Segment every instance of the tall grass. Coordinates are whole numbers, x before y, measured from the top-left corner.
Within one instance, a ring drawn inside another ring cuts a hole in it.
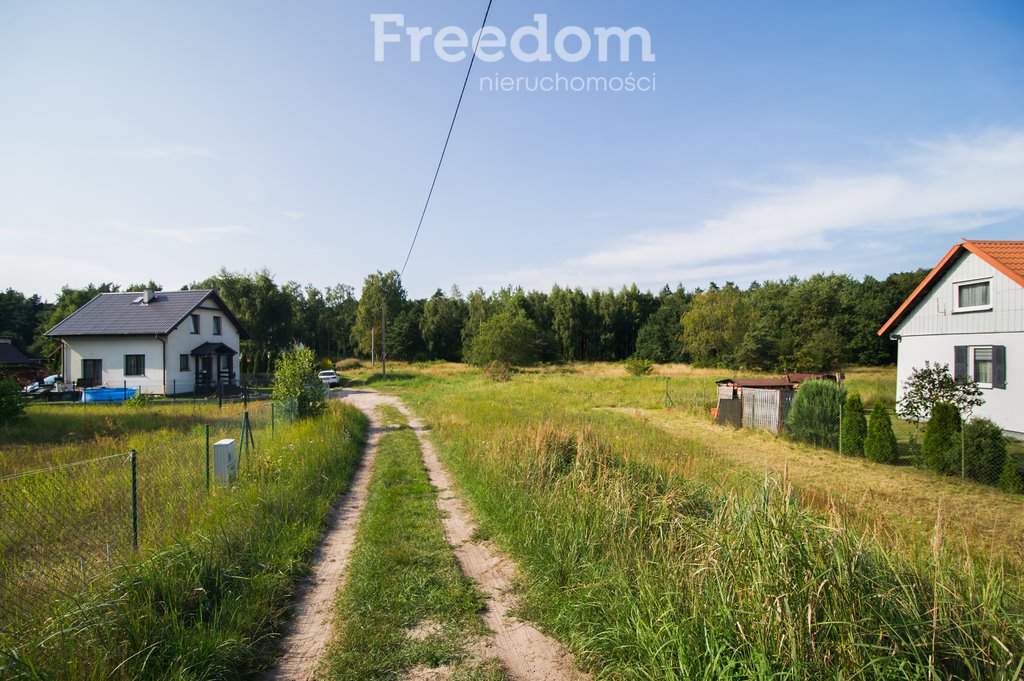
[[[616,428],[590,414],[551,407],[552,399],[532,400],[532,385],[513,385],[466,395],[439,389],[413,390],[408,393],[435,427],[442,454],[490,533],[520,560],[526,573],[526,612],[564,640],[592,669],[609,678],[665,679],[670,678],[1016,678],[1024,669],[1024,609],[1019,578],[1007,576],[997,561],[978,569],[970,558],[946,550],[940,522],[932,545],[900,550],[846,526],[839,511],[823,512],[804,508],[786,481],[763,480],[753,495],[735,493],[692,479],[704,453],[696,442],[684,444],[639,421],[618,420]],[[650,465],[654,461],[677,461],[673,466]]]
[[[246,679],[272,659],[274,635],[280,631],[297,580],[306,574],[332,501],[346,489],[366,436],[366,418],[348,406],[334,405],[331,414],[317,420],[300,422],[260,448],[247,475],[234,486],[223,488],[207,502],[202,516],[161,547],[153,550],[55,610],[43,626],[26,637],[0,638],[0,677],[25,679]]]

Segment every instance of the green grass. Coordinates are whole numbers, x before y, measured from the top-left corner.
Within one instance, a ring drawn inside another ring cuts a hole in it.
[[[697,416],[667,412],[661,406],[656,381],[584,372],[530,372],[502,385],[488,382],[472,372],[398,380],[384,386],[402,393],[434,428],[441,454],[482,521],[483,528],[520,561],[526,575],[526,613],[570,646],[584,664],[604,678],[1016,678],[1024,668],[1024,612],[1019,573],[1007,571],[1003,562],[965,554],[959,537],[935,528],[936,515],[905,545],[893,545],[887,536],[847,522],[847,512],[824,496],[810,506],[789,489],[789,480],[775,481],[745,461],[759,459],[755,450],[746,459],[719,454],[716,428]],[[744,434],[748,438],[731,444],[801,449],[767,436]],[[656,411],[679,421],[683,437],[642,415]],[[895,506],[878,510],[878,516],[914,511]],[[608,409],[643,409],[637,418]],[[808,460],[838,455],[808,450]],[[904,469],[877,468],[890,479]],[[924,490],[929,480],[906,480]],[[853,460],[850,470],[873,466]]]
[[[484,634],[483,626],[476,614],[484,601],[470,581],[462,575],[443,531],[434,488],[430,485],[421,458],[417,439],[397,410],[384,408],[384,416],[396,429],[382,437],[369,489],[369,500],[359,527],[359,533],[345,587],[336,605],[337,638],[329,654],[328,677],[347,680],[394,679],[418,666],[433,667],[452,666],[458,679],[504,679],[496,665],[470,660],[467,648],[471,638]]]
[[[193,436],[198,429],[208,424],[217,432],[237,429],[243,410],[242,404],[226,404],[220,409],[215,403],[182,401],[176,402],[162,401],[151,406],[135,410],[112,404],[50,404],[29,406],[24,417],[11,424],[0,426],[0,477],[126,451],[132,447],[141,450],[149,443],[166,441],[173,438]],[[270,403],[251,403],[250,410],[255,422],[269,421]]]
[[[365,440],[366,419],[350,406],[334,405],[331,413],[317,420],[298,422],[261,447],[237,485],[219,489],[194,517],[195,522],[169,542],[144,552],[140,557],[51,611],[41,626],[21,636],[0,637],[0,678],[28,679],[244,679],[271,662],[273,636],[281,630],[296,582],[306,574],[333,500],[346,489]]]
[[[45,617],[53,597],[72,596],[89,583],[104,579],[113,568],[136,559],[133,548],[131,467],[128,452],[136,449],[136,512],[139,549],[143,556],[191,530],[206,516],[210,500],[221,492],[217,485],[207,493],[206,433],[204,423],[210,426],[210,443],[225,437],[241,438],[242,405],[218,409],[214,406],[163,405],[136,411],[110,405],[92,406],[87,410],[43,407],[32,410],[16,428],[17,434],[32,434],[33,444],[3,445],[7,467],[18,469],[65,461],[65,466],[0,480],[0,512],[5,520],[0,527],[0,628],[16,630],[31,626],[36,617]],[[256,466],[267,466],[278,444],[271,434],[269,403],[251,406],[250,421],[260,458],[242,457],[242,476],[260,474]],[[82,432],[100,426],[108,433],[82,442]],[[274,432],[282,436],[289,426],[278,419]],[[43,441],[43,434],[49,432],[50,442]]]

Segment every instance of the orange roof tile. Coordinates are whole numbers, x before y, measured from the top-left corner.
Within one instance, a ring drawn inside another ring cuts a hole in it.
[[[1024,288],[1024,241],[1004,241],[964,240],[950,250],[877,333],[879,337],[891,331],[932,287],[951,266],[966,252],[974,253]]]

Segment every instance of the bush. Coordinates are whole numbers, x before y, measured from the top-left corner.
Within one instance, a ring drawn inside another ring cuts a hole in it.
[[[950,474],[959,473],[960,445],[959,433],[961,426],[960,414],[953,404],[946,402],[939,402],[931,409],[931,417],[927,425],[921,450],[922,462],[926,467],[941,473]]]
[[[795,440],[833,449],[838,449],[840,417],[841,408],[846,396],[846,388],[831,381],[821,380],[811,380],[803,383],[795,395],[786,420],[786,425],[791,435]]]
[[[318,366],[320,370],[329,370],[334,369],[334,364],[330,358],[324,358],[319,361]]]
[[[273,399],[280,401],[295,399],[298,417],[310,417],[321,413],[326,409],[327,387],[317,378],[318,366],[313,351],[299,344],[281,355],[276,364],[272,393]]]
[[[138,389],[133,396],[123,401],[123,406],[128,409],[143,409],[152,405],[155,401],[155,396],[151,394],[145,393],[140,389]]]
[[[0,425],[10,423],[21,417],[24,411],[25,404],[19,384],[13,378],[0,376]]]
[[[840,453],[860,457],[864,457],[864,443],[867,433],[867,421],[864,415],[864,408],[859,393],[852,393],[848,397],[844,406],[841,427]]]
[[[1021,478],[1017,463],[1012,456],[1007,456],[1001,475],[999,477],[997,484],[1000,489],[1010,493],[1019,493],[1024,491],[1024,482]]]
[[[971,421],[964,426],[963,436],[965,476],[970,479],[987,484],[996,484],[1000,478],[1008,458],[1006,438],[1001,428],[991,420],[980,418]]]
[[[335,363],[334,368],[339,371],[345,371],[359,369],[363,367],[363,363],[357,358],[346,358]]]
[[[497,361],[493,361],[484,366],[483,370],[486,376],[492,380],[500,382],[510,381],[511,377],[511,367],[505,362]]]
[[[624,362],[624,366],[627,372],[634,376],[640,376],[649,375],[653,369],[653,364],[650,360],[633,357],[628,359]]]
[[[466,359],[471,364],[482,367],[495,362],[505,363],[510,367],[533,365],[537,359],[537,347],[536,342],[539,336],[536,326],[532,321],[523,316],[510,313],[499,313],[482,323],[476,335],[472,340],[466,353]]]
[[[911,376],[902,384],[903,394],[897,406],[897,413],[905,419],[919,423],[922,419],[927,419],[936,405],[941,402],[954,404],[959,413],[969,418],[975,408],[983,405],[985,401],[981,390],[976,382],[968,378],[954,379],[950,373],[948,364],[932,364],[926,361],[923,369],[913,368]]]
[[[864,444],[864,451],[866,458],[875,462],[892,464],[897,462],[899,457],[897,443],[892,427],[891,419],[884,406],[880,401],[876,401],[870,416],[867,433]]]

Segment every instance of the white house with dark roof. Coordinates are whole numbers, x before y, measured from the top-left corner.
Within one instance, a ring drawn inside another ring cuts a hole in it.
[[[985,402],[973,415],[991,419],[1010,434],[1024,436],[1024,241],[976,241],[964,240],[951,249],[879,331],[879,335],[889,335],[898,341],[898,398],[902,396],[902,386],[915,368],[923,368],[925,361],[951,365],[955,378],[973,378],[982,389]]]
[[[240,342],[250,336],[214,290],[188,290],[184,291],[113,293],[100,294],[44,334],[61,340],[64,380],[82,387],[118,387],[141,388],[145,393],[176,394],[215,389],[219,384],[236,385],[238,381]]]

